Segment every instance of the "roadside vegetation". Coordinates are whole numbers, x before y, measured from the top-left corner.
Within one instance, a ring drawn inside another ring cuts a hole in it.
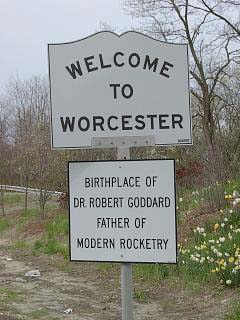
[[[159,286],[163,281],[170,285],[176,286],[176,281],[187,289],[193,292],[198,292],[209,286],[224,294],[224,290],[232,290],[238,294],[240,285],[240,181],[228,181],[223,184],[217,184],[212,187],[203,187],[196,190],[179,187],[177,200],[178,234],[178,242],[179,248],[178,265],[144,264],[134,264],[134,280],[138,284],[134,290],[134,298],[142,303],[148,302],[148,290],[141,288],[142,283],[145,287]],[[17,211],[0,218],[0,233],[11,235],[14,228],[15,232],[14,237],[9,245],[14,250],[24,250],[33,255],[56,255],[64,262],[67,272],[68,256],[68,214],[66,209],[59,208],[59,203],[54,199],[46,206],[46,215],[43,221],[39,215],[36,198],[32,197],[27,210],[21,209],[24,204],[24,194],[6,193],[7,202],[6,209],[18,206]],[[239,303],[237,299],[226,315],[226,319],[238,319],[239,309]],[[100,264],[98,269],[106,272],[118,270],[119,266],[114,264]],[[222,208],[218,209],[216,205],[220,200]]]

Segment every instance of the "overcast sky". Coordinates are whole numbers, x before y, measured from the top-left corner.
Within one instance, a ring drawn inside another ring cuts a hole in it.
[[[124,14],[121,4],[122,0],[0,0],[0,39],[1,43],[0,48],[0,91],[8,81],[10,77],[18,75],[22,79],[27,78],[37,74],[47,74],[48,70],[47,55],[47,43],[66,42],[80,39],[98,31],[100,21],[104,21],[112,26],[116,26],[121,32],[129,29],[135,24],[131,17]]]

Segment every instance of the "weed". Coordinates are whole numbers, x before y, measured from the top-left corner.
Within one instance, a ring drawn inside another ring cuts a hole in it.
[[[61,255],[65,258],[68,258],[69,253],[68,250],[68,242],[67,237],[69,228],[68,227],[68,218],[66,214],[58,214],[60,215],[54,216],[52,220],[48,221],[44,224],[44,231],[41,239],[36,240],[34,244],[33,250],[33,254],[35,254],[39,251],[48,254],[57,254]]]
[[[141,289],[134,288],[134,297],[138,302],[143,303],[147,303],[147,295],[146,291],[144,291]]]
[[[48,239],[48,240],[45,244],[45,246],[43,250],[44,253],[49,254],[59,254],[66,258],[68,257],[68,246],[65,244],[59,243],[61,242],[55,239]]]
[[[44,242],[41,240],[36,240],[34,244],[33,249],[35,251],[39,250],[44,247]]]
[[[225,315],[225,320],[239,320],[240,318],[240,301],[233,301],[235,302],[231,305],[233,305],[229,314]]]
[[[36,256],[37,252],[41,252],[47,254],[57,254],[61,255],[66,259],[67,259],[69,255],[68,246],[65,240],[64,243],[60,242],[60,240],[51,238],[46,238],[46,237],[39,240],[36,240],[34,244],[32,253]]]
[[[50,319],[47,317],[49,313],[49,310],[46,308],[39,308],[35,310],[29,313],[28,312],[28,317],[29,315],[31,319],[45,319],[47,318]]]
[[[8,192],[10,193],[5,193],[4,198],[5,205],[6,204],[18,204],[23,202],[24,196],[23,194],[19,193],[12,193]]]
[[[138,264],[134,266],[134,274],[137,279],[146,281],[151,282],[158,281],[167,278],[169,275],[171,266],[156,264]]]
[[[11,247],[12,249],[16,249],[23,250],[28,248],[29,246],[27,242],[23,240],[18,240],[12,244]]]
[[[6,230],[10,227],[10,223],[9,220],[8,220],[5,218],[0,218],[0,232],[2,232]]]
[[[21,229],[23,225],[24,225],[29,222],[29,221],[35,219],[38,215],[39,217],[39,210],[34,208],[31,209],[23,210],[22,211],[22,212],[18,220],[18,225],[20,228]]]
[[[62,214],[55,217],[54,218],[54,219],[50,221],[45,224],[45,230],[49,238],[52,238],[60,236],[67,236],[68,234],[69,227],[68,224],[68,218],[66,214]]]
[[[16,302],[20,302],[22,299],[22,293],[18,291],[14,291],[7,288],[1,287],[0,290],[0,301],[4,303]]]

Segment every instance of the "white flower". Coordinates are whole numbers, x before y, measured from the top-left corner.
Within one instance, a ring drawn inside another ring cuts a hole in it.
[[[219,240],[220,242],[224,242],[226,240],[224,239],[226,238],[223,237],[219,238]]]
[[[238,191],[234,190],[233,193],[233,197],[235,198],[239,198],[240,195],[239,195]]]
[[[182,202],[183,200],[184,199],[180,197],[179,200],[179,202]]]
[[[233,282],[231,280],[227,280],[226,283],[228,285],[229,285]]]
[[[235,198],[235,200],[233,202],[233,206],[235,206],[240,202],[240,198]]]
[[[203,263],[205,261],[205,257],[202,257],[200,261],[200,263]]]
[[[211,239],[207,242],[211,243],[215,243],[215,240],[213,239]]]
[[[231,209],[229,211],[231,215],[233,212],[233,210]]]
[[[228,221],[228,218],[226,218],[223,220],[226,222]],[[231,211],[231,210],[230,210]],[[231,213],[231,212],[230,212]]]
[[[226,225],[223,223],[222,222],[221,227],[224,227]]]

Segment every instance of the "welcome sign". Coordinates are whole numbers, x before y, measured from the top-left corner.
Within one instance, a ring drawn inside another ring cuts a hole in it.
[[[158,41],[136,32],[130,31],[119,36],[111,32],[101,32],[79,41],[59,44],[52,44],[48,45],[49,55],[49,69],[51,98],[52,147],[57,149],[66,148],[86,148],[92,146],[92,139],[102,137],[147,136],[155,137],[155,145],[192,144],[191,123],[189,95],[189,84],[187,44],[171,44]]]

